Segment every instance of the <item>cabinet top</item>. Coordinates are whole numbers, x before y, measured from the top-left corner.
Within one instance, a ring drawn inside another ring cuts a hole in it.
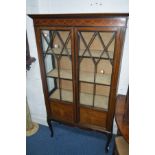
[[[68,27],[83,26],[117,26],[126,27],[129,14],[127,13],[111,13],[106,14],[100,13],[88,13],[86,14],[30,14],[27,16],[31,17],[34,21],[34,25],[37,26],[64,26]]]
[[[128,17],[129,15],[129,13],[83,13],[79,14],[28,14],[28,16],[34,19],[37,18],[102,18],[107,17],[111,18],[120,17]]]

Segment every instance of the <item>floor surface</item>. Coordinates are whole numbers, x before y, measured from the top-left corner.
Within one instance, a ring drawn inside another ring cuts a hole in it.
[[[54,122],[53,125],[54,132],[54,136],[52,139],[50,136],[50,132],[48,127],[41,125],[39,125],[39,131],[35,134],[32,136],[26,138],[26,147],[27,155],[105,155],[112,155],[114,143],[114,136],[110,144],[110,149],[108,153],[105,152],[105,145],[107,140],[107,136],[103,134],[98,132],[85,130],[74,127],[72,127],[57,123]]]

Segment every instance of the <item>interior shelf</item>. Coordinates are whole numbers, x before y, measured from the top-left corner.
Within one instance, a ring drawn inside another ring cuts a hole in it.
[[[53,53],[57,55],[60,55],[62,48],[51,48],[53,49],[49,49],[47,53],[48,54],[53,54]],[[67,55],[67,53],[65,49],[64,49],[62,53],[62,55],[68,56]],[[71,55],[71,49],[67,48],[69,55]]]
[[[108,97],[107,96],[99,95],[95,95],[94,106],[94,107],[108,109]],[[81,92],[83,93],[80,93],[80,104],[91,106],[93,106],[93,94],[85,93]]]
[[[72,91],[61,89],[62,100],[64,101],[73,102],[73,95]],[[50,96],[51,99],[56,99],[60,100],[60,89],[56,89],[54,92],[54,94],[53,92]]]
[[[94,106],[95,107],[99,108],[108,109],[108,98],[107,96],[99,95],[95,95]],[[93,94],[92,94],[81,92],[80,95],[80,104],[86,105],[89,106],[93,106]],[[67,90],[61,89],[62,100],[64,101],[73,102],[73,92],[69,90]],[[60,100],[60,89],[56,89],[50,96],[51,99],[56,99]]]
[[[61,69],[60,72],[60,78],[68,79],[72,79],[72,71],[67,69]],[[47,76],[50,77],[58,77],[58,69],[55,69],[47,73]]]
[[[99,58],[101,54],[103,51],[104,50],[90,50],[90,51],[92,55],[92,57],[97,58]],[[62,49],[63,48],[53,48],[49,50],[48,50],[47,54],[53,54],[53,51],[56,55],[60,55],[60,53]],[[79,56],[82,57],[90,57],[89,53],[88,52],[87,50],[83,56],[84,51],[85,50],[81,49],[79,51]],[[114,51],[108,51],[108,52],[110,59],[113,59]],[[105,51],[101,58],[103,58],[107,59],[108,57]],[[62,53],[62,55],[67,56],[67,53],[65,49],[64,49]],[[68,49],[68,54],[71,55],[71,49],[68,48],[67,51]]]
[[[109,74],[105,74],[97,73],[96,75],[96,79],[95,83],[100,84],[110,85],[111,81],[111,75]],[[94,83],[94,73],[86,72],[80,72],[80,81]],[[65,69],[61,69],[60,72],[60,78],[68,79],[72,79],[72,71],[70,70]],[[50,77],[58,77],[58,69],[55,69],[47,73],[47,76]]]

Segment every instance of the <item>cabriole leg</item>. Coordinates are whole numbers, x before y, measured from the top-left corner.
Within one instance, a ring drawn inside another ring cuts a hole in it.
[[[110,151],[109,150],[109,145],[111,141],[112,137],[112,133],[108,133],[110,134],[107,134],[107,139],[108,137],[105,149],[106,152]]]
[[[47,122],[51,133],[51,137],[53,137],[53,129],[51,121],[51,119],[47,119]]]

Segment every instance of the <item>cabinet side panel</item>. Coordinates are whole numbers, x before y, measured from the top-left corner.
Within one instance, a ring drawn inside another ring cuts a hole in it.
[[[125,28],[118,28],[117,34],[116,37],[116,41],[114,57],[112,79],[111,86],[110,97],[109,106],[107,122],[107,127],[108,131],[112,131],[113,120],[115,111],[116,95],[117,88],[118,82],[119,72],[120,68],[120,64],[122,53],[124,39],[125,33]]]
[[[44,95],[46,108],[47,113],[47,117],[50,117],[51,113],[50,108],[48,101],[48,89],[46,81],[46,75],[44,63],[42,58],[43,58],[42,54],[42,50],[40,44],[41,46],[41,40],[40,31],[39,27],[35,27],[35,32],[36,38],[37,48],[39,61],[40,69],[41,76],[43,88]]]

